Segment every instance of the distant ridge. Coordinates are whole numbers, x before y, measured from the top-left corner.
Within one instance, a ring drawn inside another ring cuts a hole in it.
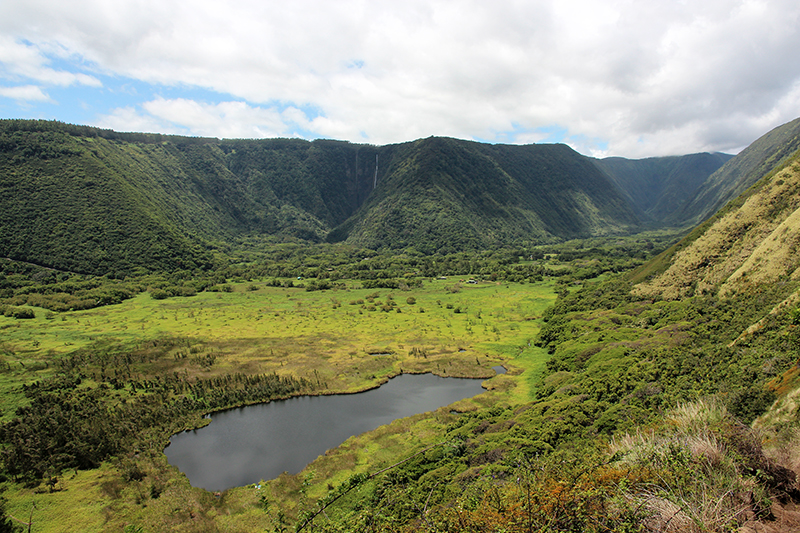
[[[596,163],[626,195],[642,214],[643,218],[655,224],[682,227],[692,223],[691,216],[684,214],[685,207],[694,201],[708,177],[734,156],[729,154],[717,153],[700,153],[682,156],[657,157],[636,160],[614,157],[596,160]]]
[[[639,282],[634,292],[642,296],[675,299],[696,294],[728,295],[744,291],[755,290],[766,285],[800,279],[800,139],[800,120],[796,120],[765,135],[725,165],[707,180],[714,186],[733,176],[726,188],[720,186],[703,189],[703,194],[719,199],[750,183],[750,187],[731,201],[681,241],[635,274],[634,281]],[[726,195],[718,194],[722,189],[728,189]]]
[[[696,197],[675,214],[673,218],[686,221],[692,226],[697,225],[711,216],[728,202],[739,195],[774,168],[784,162],[800,148],[800,117],[788,123],[775,128],[755,141],[733,159],[729,161],[717,171],[708,177],[699,189]]]
[[[376,249],[414,249],[423,253],[441,253],[523,244],[537,244],[594,236],[626,234],[664,223],[658,219],[679,204],[706,205],[674,193],[683,183],[696,182],[724,157],[710,154],[629,162],[625,160],[602,163],[581,155],[564,145],[494,145],[436,137],[382,147],[329,140],[306,141],[295,139],[227,140],[112,131],[48,121],[0,120],[0,256],[71,271],[122,276],[135,272],[210,268],[247,242],[263,246],[279,242],[340,242]],[[653,177],[641,170],[649,165],[667,172],[670,181],[653,194]],[[643,189],[650,203],[641,203]]]

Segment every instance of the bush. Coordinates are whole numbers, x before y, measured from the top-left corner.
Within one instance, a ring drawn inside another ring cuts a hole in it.
[[[163,289],[153,289],[150,291],[151,297],[152,298],[158,300],[160,300],[165,299],[170,297],[170,293]]]
[[[186,297],[191,296],[195,296],[197,293],[195,288],[189,285],[183,285],[185,286],[178,287],[176,291],[176,296],[182,296]]]
[[[4,314],[5,316],[17,319],[35,319],[35,314],[33,310],[28,308],[9,307],[5,310]]]
[[[731,414],[746,424],[750,424],[759,416],[768,410],[776,398],[776,394],[771,390],[760,387],[750,387],[732,394],[727,406]]]

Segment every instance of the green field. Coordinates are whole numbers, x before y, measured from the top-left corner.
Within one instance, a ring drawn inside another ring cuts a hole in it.
[[[453,278],[424,282],[422,286],[408,290],[364,289],[355,281],[344,289],[308,292],[302,288],[269,287],[265,282],[231,283],[232,292],[203,292],[193,296],[156,300],[146,292],[120,304],[77,312],[53,313],[38,308],[34,319],[22,320],[0,316],[4,372],[0,374],[4,420],[26,401],[19,386],[55,374],[59,359],[84,350],[117,352],[169,341],[170,350],[160,357],[135,368],[141,377],[178,372],[201,378],[237,372],[247,374],[275,373],[305,378],[317,384],[317,392],[351,392],[371,387],[400,372],[432,372],[444,376],[485,377],[488,392],[455,407],[464,412],[490,405],[528,402],[548,354],[530,343],[540,328],[543,310],[555,300],[554,283],[469,283],[467,279]],[[35,531],[61,531],[63,517],[70,516],[72,531],[118,530],[130,524],[142,525],[147,532],[180,525],[191,517],[175,510],[196,508],[197,519],[226,531],[251,530],[276,524],[278,507],[289,513],[306,498],[318,498],[354,473],[371,471],[414,448],[426,445],[454,416],[448,408],[402,420],[368,434],[353,437],[337,450],[329,451],[297,476],[284,476],[264,484],[260,491],[250,486],[226,491],[220,499],[191,486],[159,451],[137,461],[148,474],[143,481],[123,481],[115,471],[122,468],[116,459],[99,469],[62,474],[54,491],[5,483],[8,511],[16,517],[26,517],[35,501]],[[503,364],[510,372],[497,377],[491,367]],[[100,381],[99,368],[89,368],[88,375]],[[274,503],[270,512],[264,512],[263,498]],[[147,496],[157,489],[158,499]]]
[[[155,300],[146,292],[121,304],[83,311],[54,314],[37,308],[35,320],[21,320],[0,316],[4,360],[12,369],[3,375],[7,386],[49,374],[54,359],[80,348],[111,343],[130,345],[155,339],[178,338],[190,340],[188,363],[167,364],[171,368],[179,366],[197,374],[237,371],[249,373],[276,372],[318,377],[335,391],[352,391],[365,387],[365,377],[372,380],[403,371],[433,371],[442,375],[490,377],[492,366],[506,362],[520,371],[537,367],[541,354],[529,344],[539,329],[537,320],[555,297],[552,284],[481,283],[470,285],[455,279],[426,282],[422,288],[404,291],[380,289],[372,290],[355,288],[308,292],[300,288],[274,288],[258,282],[232,285],[233,292],[204,292],[192,297]],[[190,362],[214,353],[215,361],[210,367]],[[523,397],[530,389],[529,381],[522,381]]]

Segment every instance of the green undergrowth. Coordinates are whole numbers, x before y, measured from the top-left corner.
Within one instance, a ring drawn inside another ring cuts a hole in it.
[[[117,414],[143,397],[186,405],[185,428],[202,422],[203,406],[248,404],[241,385],[248,376],[280,375],[302,380],[303,393],[361,390],[401,371],[484,377],[486,393],[430,413],[404,419],[351,439],[312,462],[303,472],[213,494],[191,488],[183,475],[166,463],[161,450],[169,425],[150,423],[146,441],[115,451],[89,472],[118,472],[95,497],[105,505],[103,530],[182,531],[382,531],[553,531],[728,530],[764,516],[770,500],[795,497],[787,483],[786,458],[798,455],[790,443],[797,403],[789,400],[796,383],[796,347],[800,340],[794,311],[769,312],[798,287],[790,281],[723,299],[709,294],[676,301],[641,300],[632,295],[625,278],[610,276],[588,284],[468,282],[469,277],[447,278],[408,288],[363,288],[352,282],[325,291],[276,286],[267,279],[228,284],[230,290],[159,299],[145,293],[113,306],[63,314],[64,320],[5,318],[16,334],[4,343],[5,383],[50,383],[47,377],[66,370],[82,374],[82,389],[96,391]],[[25,486],[6,480],[8,509],[16,516],[30,510],[30,502],[56,507],[70,471],[63,468]],[[772,421],[761,435],[747,425],[767,411],[777,397],[783,400],[782,433]],[[52,341],[74,323],[75,345],[62,347]],[[13,389],[17,405],[24,405],[31,392]],[[506,366],[509,373],[495,377],[491,366]],[[761,327],[749,336],[740,334],[758,321]],[[726,505],[713,508],[706,505],[715,498]],[[41,363],[34,372],[25,361]],[[42,339],[36,348],[29,338]]]

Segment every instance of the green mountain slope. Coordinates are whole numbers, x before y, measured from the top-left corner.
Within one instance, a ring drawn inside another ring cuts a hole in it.
[[[216,140],[140,134],[128,134],[42,121],[1,121],[0,126],[0,191],[2,195],[0,222],[0,256],[76,272],[125,275],[137,270],[167,270],[205,268],[211,266],[213,249],[228,248],[238,236],[257,234],[280,240],[294,237],[318,242],[330,228],[315,215],[326,216],[326,212],[313,204],[325,191],[311,190],[307,182],[320,178],[315,168],[299,168],[305,183],[275,161],[267,161],[261,173],[253,170],[249,155],[254,145],[282,153],[290,169],[294,150],[279,139],[269,145],[243,141],[224,144]],[[316,144],[300,141],[303,159],[312,159]]]
[[[696,293],[728,293],[748,290],[761,285],[798,278],[800,260],[800,149],[730,204],[696,232],[677,245],[672,252],[668,269],[638,286],[637,291],[643,295],[657,295],[672,299]]]
[[[124,275],[137,269],[166,270],[208,267],[214,249],[229,249],[239,239],[251,236],[274,241],[289,239],[341,241],[373,248],[402,248],[412,246],[426,252],[466,250],[520,242],[540,242],[631,231],[638,223],[634,210],[588,159],[563,146],[499,146],[437,138],[381,147],[336,141],[268,140],[221,140],[142,134],[125,134],[49,121],[0,121],[0,164],[3,210],[0,231],[0,256],[67,270]]]
[[[217,253],[237,252],[240,243],[345,241],[360,247],[398,249],[412,247],[424,253],[470,250],[520,243],[541,243],[638,231],[647,217],[655,220],[649,227],[691,219],[682,205],[707,206],[710,200],[698,201],[691,192],[702,176],[725,158],[719,153],[638,161],[612,160],[599,163],[562,145],[491,145],[445,138],[432,138],[381,147],[326,140],[224,140],[116,132],[44,121],[0,120],[0,256],[66,270],[99,274],[123,275],[138,271],[208,268]],[[716,177],[712,186],[727,192],[738,186],[739,174],[728,173]]]
[[[673,300],[696,292],[701,294],[747,290],[751,287],[795,278],[800,259],[796,249],[800,238],[799,208],[800,188],[800,121],[793,121],[756,141],[711,177],[720,181],[727,175],[736,175],[746,183],[757,179],[754,184],[650,265],[639,272],[634,280],[641,282],[636,290],[643,295],[657,295]]]
[[[688,203],[692,202],[706,179],[733,156],[720,153],[700,153],[683,156],[661,157],[634,160],[617,157],[606,158],[595,162],[628,197],[646,218],[658,223],[665,223],[676,226],[684,226],[687,221],[675,216]]]
[[[551,354],[532,401],[470,427],[464,419],[446,437],[463,430],[469,472],[452,477],[455,487],[426,518],[459,529],[479,530],[487,524],[510,531],[551,530],[556,523],[561,530],[668,531],[786,530],[784,508],[793,509],[800,500],[797,481],[798,373],[797,348],[800,334],[800,153],[789,138],[761,158],[781,162],[764,167],[754,184],[669,252],[627,279],[623,276],[561,293],[555,305],[544,314],[544,326],[533,342]],[[416,481],[420,486],[445,470],[441,459]],[[501,494],[474,504],[474,494],[486,494],[488,485]],[[643,282],[643,275],[661,272]]]
[[[630,231],[639,223],[631,207],[601,173],[585,158],[563,145],[542,145],[517,146],[488,145],[446,138],[427,138],[395,148],[385,174],[380,173],[377,188],[355,215],[331,233],[330,240],[341,240],[372,248],[413,246],[424,253],[496,246],[522,240],[538,242]]]
[[[128,272],[136,268],[180,269],[202,267],[210,262],[210,255],[203,248],[204,238],[224,237],[226,229],[236,226],[239,222],[215,207],[226,200],[225,183],[209,180],[207,173],[193,172],[174,145],[120,143],[97,137],[75,137],[58,129],[36,128],[14,129],[14,124],[4,123],[0,135],[0,196],[3,200],[0,210],[0,256],[31,262],[61,269],[95,273]]]

